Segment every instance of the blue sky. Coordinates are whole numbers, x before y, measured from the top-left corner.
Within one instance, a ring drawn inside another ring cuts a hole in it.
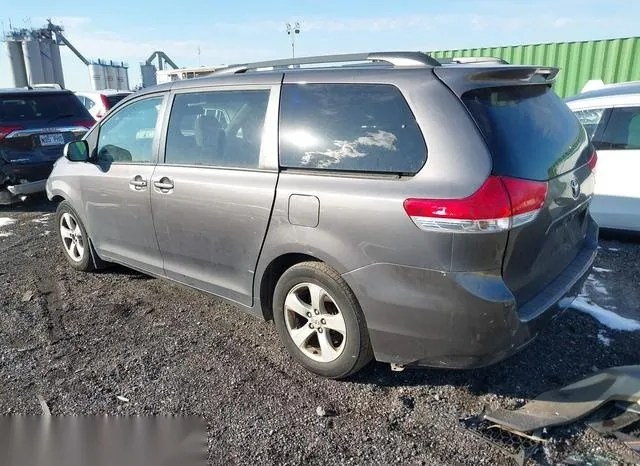
[[[88,58],[100,58],[129,62],[131,86],[139,82],[139,64],[155,50],[163,50],[181,67],[221,64],[288,57],[291,52],[289,39],[285,31],[286,22],[301,21],[303,30],[296,40],[296,55],[356,52],[378,50],[434,50],[466,47],[640,36],[640,1],[636,0],[415,0],[341,0],[299,0],[295,2],[246,0],[229,1],[197,0],[164,2],[157,0],[146,6],[144,2],[113,0],[106,2],[80,1],[74,7],[49,0],[12,2],[0,12],[4,30],[8,30],[10,19],[13,27],[44,27],[47,16],[64,26],[67,38]],[[64,46],[62,56],[67,88],[75,90],[90,89],[88,69]],[[11,86],[5,51],[0,54],[0,87]]]

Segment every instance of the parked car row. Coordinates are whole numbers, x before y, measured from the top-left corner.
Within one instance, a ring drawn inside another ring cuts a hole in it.
[[[62,156],[64,144],[80,138],[115,105],[133,92],[107,90],[92,92],[74,92],[62,89],[58,84],[33,85],[29,88],[0,90],[0,205],[12,204],[23,200],[29,195],[45,191],[46,180],[53,167],[53,163]]]
[[[61,89],[35,88],[33,89],[16,89],[0,90],[0,204],[10,204],[25,199],[28,195],[44,191],[46,180],[52,169],[54,162],[62,156],[64,144],[79,139],[96,123],[91,115],[71,91]]]

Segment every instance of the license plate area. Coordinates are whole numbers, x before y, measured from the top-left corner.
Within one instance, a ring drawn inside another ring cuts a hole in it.
[[[46,146],[65,145],[65,139],[63,133],[52,133],[50,134],[43,134],[39,135],[40,146]]]

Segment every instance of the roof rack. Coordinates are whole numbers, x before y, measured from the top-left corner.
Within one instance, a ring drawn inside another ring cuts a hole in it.
[[[340,63],[370,61],[368,62],[384,62],[396,67],[416,66],[429,67],[440,66],[440,63],[429,55],[422,52],[373,52],[369,53],[361,53],[332,55],[314,56],[286,59],[232,65],[215,71],[210,75],[233,74],[245,73],[250,70],[254,70],[262,68],[284,68],[294,66],[316,64]]]

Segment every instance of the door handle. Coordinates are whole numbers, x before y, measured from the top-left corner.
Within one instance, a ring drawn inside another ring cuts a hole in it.
[[[155,187],[163,191],[167,191],[173,189],[174,187],[173,181],[166,177],[164,177],[159,180],[153,183]]]
[[[136,188],[143,188],[147,186],[147,181],[143,179],[142,178],[142,177],[138,175],[129,181],[130,185]]]

